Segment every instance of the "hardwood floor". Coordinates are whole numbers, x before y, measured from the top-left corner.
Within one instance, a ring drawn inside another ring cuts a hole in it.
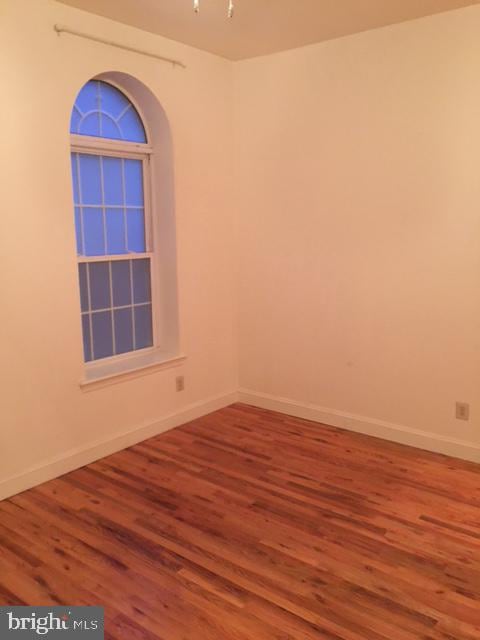
[[[106,638],[132,640],[480,640],[480,466],[242,405],[231,406],[0,503],[0,604],[105,605]]]

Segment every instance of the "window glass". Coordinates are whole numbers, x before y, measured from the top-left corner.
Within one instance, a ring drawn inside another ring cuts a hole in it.
[[[97,359],[153,346],[151,275],[150,258],[135,259],[81,263],[79,267],[82,319],[84,330],[84,351],[86,360]]]
[[[144,127],[138,113],[132,104],[121,91],[109,84],[101,81],[93,80],[88,82],[78,94],[71,117],[70,132],[74,134],[143,143],[147,141]]]
[[[143,171],[143,164],[141,160],[72,152],[72,173],[74,188],[75,224],[78,255],[88,256],[113,255],[132,253],[146,253]]]
[[[71,162],[74,208],[74,218],[78,264],[84,356],[86,362],[114,356],[153,346],[152,295],[151,275],[152,257],[147,251],[145,215],[144,167],[148,167],[147,156],[133,157],[132,152],[139,156],[138,146],[131,148],[131,142],[146,143],[145,131],[138,113],[126,96],[113,86],[100,81],[89,81],[78,94],[71,118],[71,133],[125,141],[123,146],[117,146],[113,156],[98,148],[94,140],[87,140],[71,152]]]

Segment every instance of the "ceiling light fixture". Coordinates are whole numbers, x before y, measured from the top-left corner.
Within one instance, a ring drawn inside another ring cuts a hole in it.
[[[234,14],[234,0],[229,0],[228,3],[228,7],[227,14],[229,18],[233,18]],[[195,12],[199,14],[200,8],[200,0],[193,0],[193,7]]]

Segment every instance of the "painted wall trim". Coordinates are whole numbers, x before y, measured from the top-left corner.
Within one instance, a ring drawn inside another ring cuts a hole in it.
[[[152,423],[145,424],[113,437],[99,440],[87,446],[72,449],[61,455],[54,457],[42,464],[33,467],[22,473],[4,480],[0,482],[0,501],[86,465],[152,437],[158,435],[190,421],[237,402],[239,393],[233,392],[212,397],[206,400],[191,404]]]
[[[316,422],[338,427],[410,446],[480,463],[480,446],[474,443],[451,438],[408,427],[314,405],[245,389],[241,389],[191,404],[154,422],[143,425],[110,438],[99,440],[87,446],[73,449],[63,454],[0,482],[0,500],[4,499],[48,481],[88,464],[188,422],[235,403],[239,402]]]
[[[480,463],[480,445],[400,425],[358,415],[343,412],[310,404],[298,402],[294,400],[270,395],[246,389],[239,389],[238,401],[247,404],[260,408],[271,410],[320,423],[345,429],[426,450],[431,451]]]

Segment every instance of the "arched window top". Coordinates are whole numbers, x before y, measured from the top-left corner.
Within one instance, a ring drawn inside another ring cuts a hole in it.
[[[132,142],[143,143],[147,142],[145,130],[141,119],[136,109],[130,100],[117,88],[103,81],[91,80],[85,84],[78,95],[72,112],[70,130],[71,134],[76,134]]]

